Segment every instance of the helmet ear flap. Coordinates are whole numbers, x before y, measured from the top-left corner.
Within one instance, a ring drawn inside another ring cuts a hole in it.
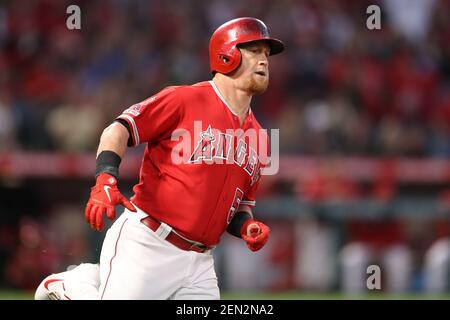
[[[232,62],[233,62],[229,71],[230,72],[231,72],[237,69],[240,65],[242,60],[242,56],[240,50],[236,47],[238,46],[234,46],[233,50],[232,51],[232,55],[233,57]]]
[[[218,58],[217,62],[218,62],[216,66],[217,71],[224,74],[227,74],[233,71],[240,65],[241,61],[241,54],[239,49],[235,46],[228,51],[230,52],[224,53],[218,53],[216,57]]]

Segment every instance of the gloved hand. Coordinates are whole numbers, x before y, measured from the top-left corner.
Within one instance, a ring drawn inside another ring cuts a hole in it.
[[[136,210],[129,200],[124,197],[120,192],[117,186],[117,179],[113,176],[106,173],[101,173],[96,180],[96,185],[91,188],[90,197],[86,206],[85,213],[86,222],[90,224],[92,228],[98,231],[102,230],[104,222],[104,218],[103,217],[105,213],[110,220],[116,219],[115,205],[121,204],[122,205],[131,211],[136,212]]]
[[[270,234],[270,228],[262,222],[257,221],[253,219],[249,219],[242,226],[240,231],[242,239],[247,242],[247,247],[252,251],[257,251],[261,249],[267,242]]]

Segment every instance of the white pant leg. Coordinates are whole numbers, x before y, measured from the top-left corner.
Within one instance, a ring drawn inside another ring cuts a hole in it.
[[[66,291],[68,296],[72,297],[73,300],[96,300],[99,298],[98,291],[100,283],[99,266],[98,264],[83,263],[68,272],[69,274],[64,282]]]
[[[100,262],[100,276],[101,280],[100,299],[169,299],[176,291],[192,282],[191,275],[200,272],[198,261],[208,261],[208,258],[195,259],[194,252],[181,250],[158,236],[139,221],[147,215],[140,211],[133,213],[126,210],[108,231],[103,245]],[[205,268],[209,270],[209,264]]]
[[[192,271],[188,278],[186,283],[169,298],[173,300],[220,300],[220,294],[218,286],[218,282],[214,267],[214,260],[211,252],[204,253],[190,252],[192,259]]]
[[[84,263],[77,266],[72,270],[50,275],[43,280],[37,289],[35,295],[35,300],[49,300],[49,292],[56,292],[59,298],[65,300],[95,300],[99,298],[98,291],[100,283],[99,270],[99,265],[97,264]]]

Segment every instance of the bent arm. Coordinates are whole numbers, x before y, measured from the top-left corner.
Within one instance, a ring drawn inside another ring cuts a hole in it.
[[[106,128],[104,130],[102,133],[99,144],[96,157],[103,151],[110,151],[114,152],[122,159],[125,154],[129,137],[129,132],[125,126],[118,122],[114,122]]]
[[[95,186],[91,188],[91,193],[85,211],[85,218],[92,228],[99,231],[102,230],[104,224],[103,217],[105,213],[110,220],[115,219],[116,215],[115,206],[120,204],[131,211],[136,212],[136,209],[130,201],[121,194],[118,188],[117,183],[120,162],[125,153],[129,134],[126,128],[119,123],[113,123],[104,130],[101,136],[96,158],[96,182]]]
[[[248,220],[253,218],[252,210],[249,206],[245,205],[240,205],[237,211],[229,224],[227,228],[227,232],[232,235],[236,237],[241,238],[241,229],[244,224]]]

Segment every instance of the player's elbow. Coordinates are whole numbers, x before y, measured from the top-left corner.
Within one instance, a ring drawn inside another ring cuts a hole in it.
[[[117,143],[126,145],[129,137],[129,134],[126,128],[122,125],[120,123],[114,122],[104,129],[101,135],[101,140],[106,141],[113,141]]]

